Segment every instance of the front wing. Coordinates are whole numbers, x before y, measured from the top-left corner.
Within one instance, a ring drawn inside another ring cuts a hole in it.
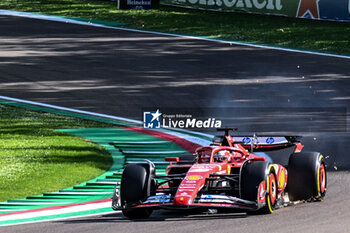
[[[265,205],[265,203],[259,203],[252,201],[245,200],[235,197],[225,195],[217,194],[203,194],[199,197],[196,198],[194,202],[189,205],[178,205],[174,204],[173,199],[169,193],[169,195],[161,194],[156,195],[148,197],[145,201],[136,204],[125,206],[121,206],[119,200],[117,205],[111,206],[115,210],[122,210],[138,208],[166,209],[220,209],[233,209],[244,211],[253,211],[259,209]]]

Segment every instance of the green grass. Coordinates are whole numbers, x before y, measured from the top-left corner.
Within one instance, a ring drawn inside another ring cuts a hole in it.
[[[0,8],[5,9],[74,17],[80,17],[91,19],[105,20],[126,23],[126,27],[139,28],[176,33],[206,36],[214,38],[240,41],[284,47],[350,55],[350,23],[318,21],[271,16],[256,15],[236,13],[208,12],[204,11],[165,7],[162,7],[158,10],[118,10],[115,2],[97,0],[2,0],[0,3]]]
[[[0,105],[0,201],[17,198],[21,198],[31,195],[41,194],[48,191],[54,191],[75,185],[96,177],[108,170],[112,164],[112,159],[109,153],[105,149],[82,138],[56,131],[55,129],[61,128],[78,128],[105,127],[110,125],[101,123],[47,113],[32,111],[4,105]]]

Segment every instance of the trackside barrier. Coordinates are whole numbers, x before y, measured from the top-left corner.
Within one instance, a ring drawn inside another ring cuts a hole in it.
[[[291,17],[306,18],[322,20],[326,20],[345,21],[350,22],[350,0],[273,0],[161,0],[161,4],[166,5],[197,9],[230,12],[242,12],[275,15]]]

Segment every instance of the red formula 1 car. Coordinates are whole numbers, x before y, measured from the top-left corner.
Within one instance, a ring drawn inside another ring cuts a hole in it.
[[[188,155],[177,158],[164,158],[171,163],[167,168],[165,176],[156,176],[154,165],[149,161],[145,164],[128,164],[123,172],[120,189],[116,186],[112,204],[113,210],[122,210],[124,216],[132,219],[149,217],[153,210],[161,208],[168,209],[187,209],[191,208],[212,209],[228,209],[241,212],[270,214],[290,201],[305,200],[321,200],[326,194],[326,169],[323,156],[317,152],[301,152],[303,146],[300,142],[300,137],[293,136],[283,137],[233,137],[229,135],[229,129],[225,129],[225,135],[217,138],[210,146],[197,148],[195,155]],[[275,164],[267,161],[266,157],[255,155],[262,151],[277,151],[289,148],[292,152],[286,165]]]

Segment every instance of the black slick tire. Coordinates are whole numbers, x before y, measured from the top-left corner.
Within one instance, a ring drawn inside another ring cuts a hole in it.
[[[151,215],[152,211],[151,209],[141,208],[132,208],[128,209],[129,206],[140,204],[143,201],[148,198],[148,188],[150,176],[147,174],[147,170],[142,164],[130,164],[126,166],[122,175],[120,192],[121,204],[127,207],[127,209],[123,210],[123,215],[131,219],[147,218]]]
[[[327,180],[326,169],[324,158],[319,152],[301,152],[299,153],[295,153],[290,156],[288,166],[288,182],[287,186],[288,194],[290,201],[309,200],[322,200],[326,193]]]
[[[241,198],[246,200],[253,201],[257,201],[258,195],[259,186],[261,182],[265,181],[266,187],[265,206],[260,209],[256,211],[248,211],[247,214],[269,214],[274,212],[275,207],[276,203],[277,187],[277,179],[272,166],[268,162],[264,161],[252,161],[254,162],[244,164],[242,169],[241,180]]]

